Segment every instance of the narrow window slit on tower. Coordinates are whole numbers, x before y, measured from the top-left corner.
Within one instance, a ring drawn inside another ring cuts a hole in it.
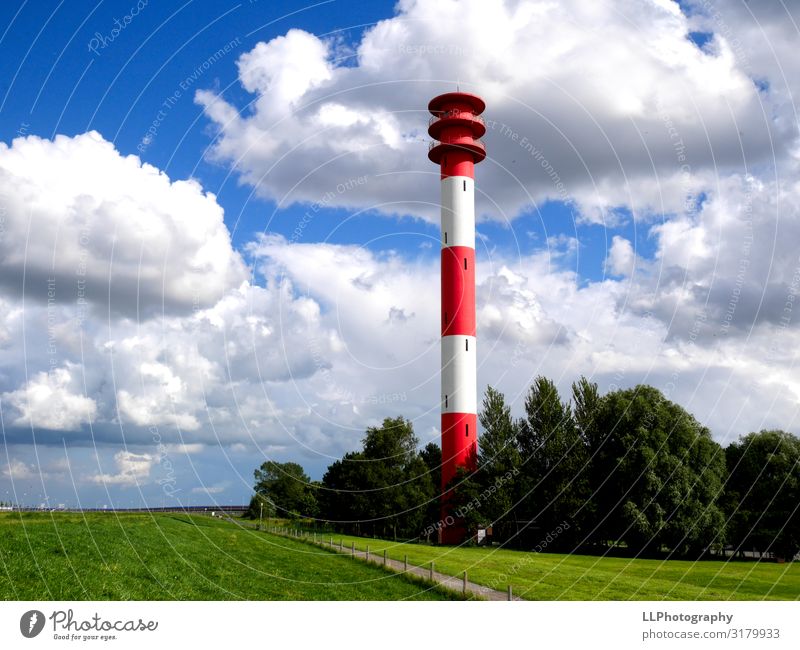
[[[468,349],[468,339],[465,339],[465,351],[468,351],[469,347]]]
[[[445,408],[449,407],[448,406],[448,395],[446,395],[445,398]]]
[[[465,436],[468,437],[469,435],[469,426],[467,423],[465,426]]]
[[[467,258],[464,258],[464,269],[467,270]]]
[[[463,180],[463,191],[466,191],[467,187],[466,189],[466,180]]]
[[[444,320],[445,326],[448,322],[448,320],[447,313],[445,310],[444,315]]]
[[[444,243],[447,243],[447,232],[445,232],[444,235]]]

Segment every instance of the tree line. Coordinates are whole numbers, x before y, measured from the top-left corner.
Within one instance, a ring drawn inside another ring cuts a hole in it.
[[[573,384],[569,401],[562,400],[553,381],[538,376],[525,395],[523,417],[514,418],[502,392],[487,388],[479,415],[481,429],[474,471],[461,470],[449,487],[449,511],[459,516],[471,532],[488,527],[493,541],[510,547],[564,552],[662,554],[697,557],[729,546],[741,552],[754,550],[790,560],[800,551],[800,439],[779,429],[748,433],[723,448],[690,413],[647,384],[600,395],[597,385],[583,378]],[[313,519],[347,533],[436,541],[438,529],[443,525],[440,501],[441,451],[433,442],[421,448],[410,421],[400,417],[385,419],[381,426],[367,428],[361,450],[350,452],[329,466],[321,482],[312,482],[299,464],[267,462],[255,471],[256,485],[249,515]]]

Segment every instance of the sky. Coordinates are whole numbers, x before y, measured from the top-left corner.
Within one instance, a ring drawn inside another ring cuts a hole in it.
[[[800,263],[800,198],[796,63],[800,2],[722,0],[587,2],[576,0],[402,0],[398,2],[324,2],[92,0],[28,2],[8,0],[0,9],[0,501],[46,506],[123,507],[246,503],[252,493],[253,469],[266,460],[297,461],[317,480],[332,461],[359,447],[366,428],[398,414],[411,419],[422,444],[439,439],[438,259],[439,170],[427,160],[427,101],[456,87],[485,97],[488,158],[476,168],[478,385],[498,387],[520,415],[526,391],[537,374],[553,378],[566,400],[573,380],[586,375],[604,392],[648,382],[691,412],[722,445],[763,427],[797,431]]]

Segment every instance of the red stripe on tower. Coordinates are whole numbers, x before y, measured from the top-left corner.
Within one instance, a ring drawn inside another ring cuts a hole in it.
[[[462,522],[452,515],[448,506],[448,488],[459,468],[474,469],[477,449],[476,317],[475,296],[475,228],[474,205],[474,165],[485,158],[485,148],[480,138],[485,132],[484,122],[479,116],[485,108],[484,100],[470,93],[452,92],[435,97],[427,106],[433,115],[429,125],[429,135],[434,139],[429,150],[429,159],[441,167],[441,352],[442,510],[441,542],[450,544],[462,542],[467,533]]]
[[[475,337],[476,332],[475,289],[475,252],[473,248],[462,246],[446,246],[441,249],[441,300],[442,336],[461,334]]]

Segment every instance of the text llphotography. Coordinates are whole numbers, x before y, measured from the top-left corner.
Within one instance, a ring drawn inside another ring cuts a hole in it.
[[[254,646],[359,650],[442,647],[627,649],[681,647],[800,648],[800,65],[800,0],[313,0],[225,0],[56,2],[4,1],[0,15],[0,646],[149,648]]]

